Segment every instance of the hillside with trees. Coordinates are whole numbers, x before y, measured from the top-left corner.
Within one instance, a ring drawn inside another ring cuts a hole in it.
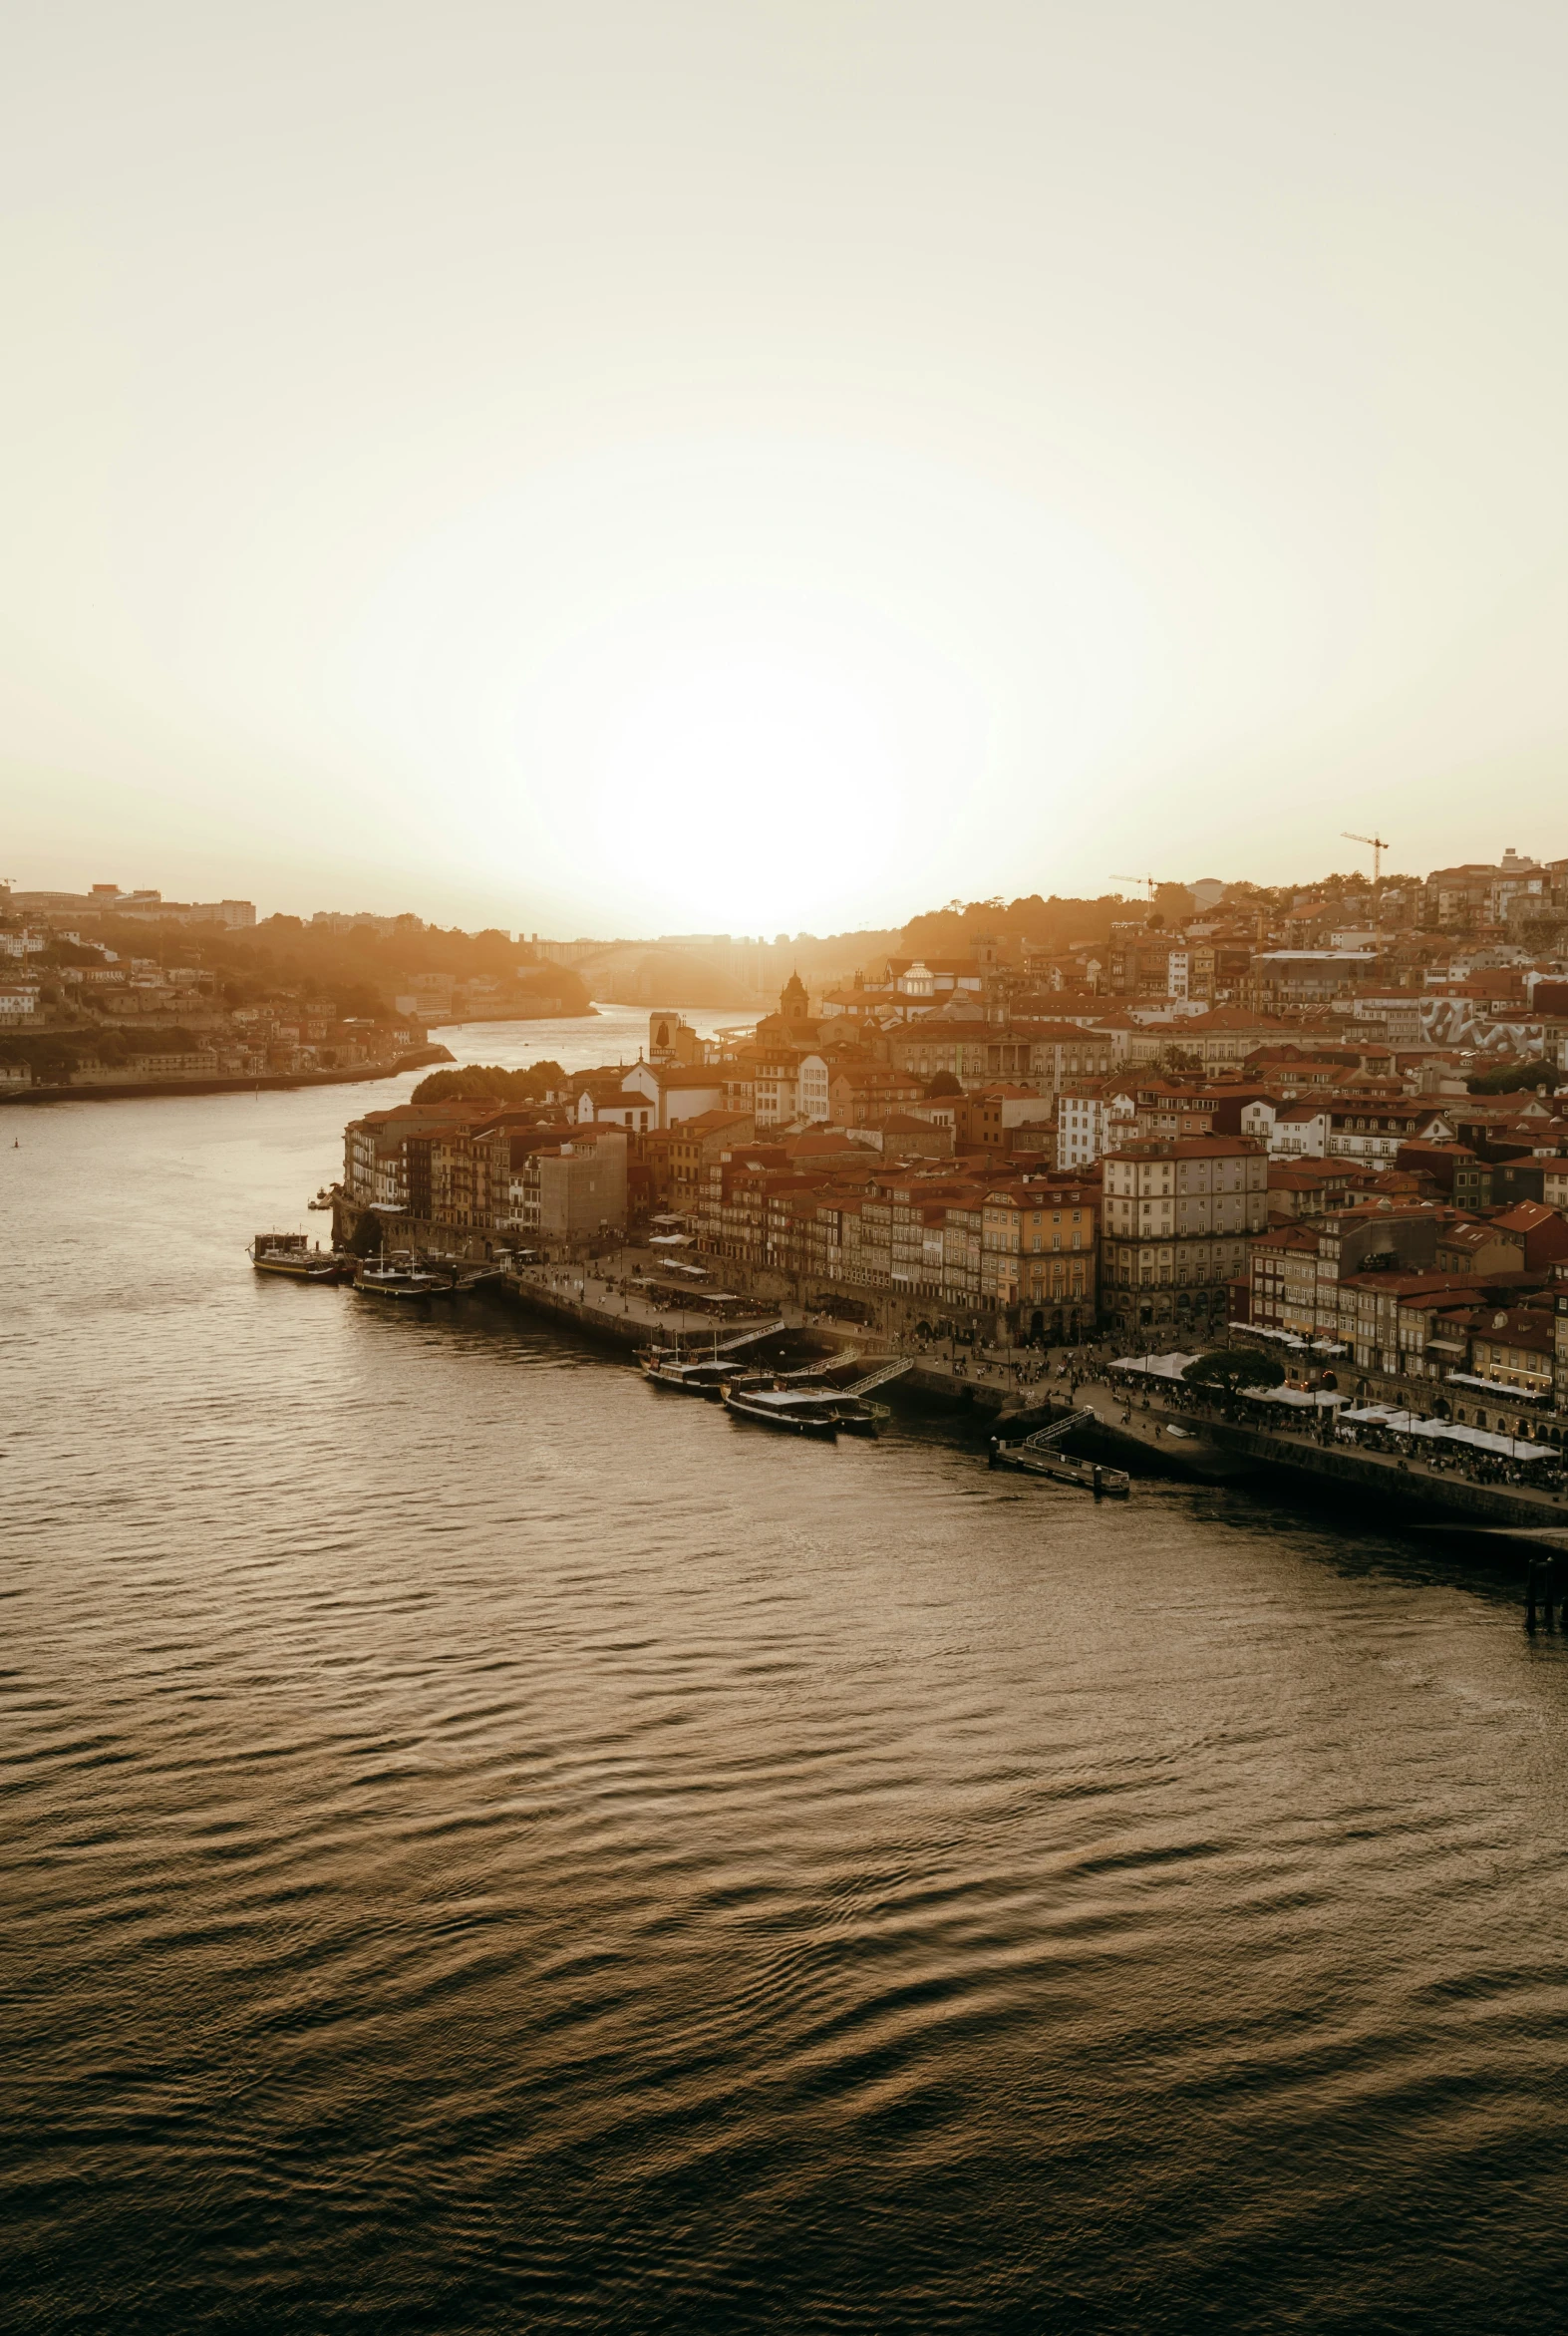
[[[1061,949],[1107,940],[1112,924],[1144,921],[1150,912],[1148,903],[1111,894],[1091,898],[1033,894],[1006,901],[1000,896],[973,902],[954,901],[911,918],[899,936],[899,954],[922,958],[967,956],[977,942],[989,938]],[[1163,887],[1154,904],[1168,923],[1191,915],[1191,899],[1183,887]]]
[[[225,1005],[251,1004],[282,991],[298,991],[332,1000],[339,1017],[381,1019],[391,1015],[395,996],[408,991],[421,975],[439,975],[461,983],[484,976],[504,982],[507,993],[559,1002],[562,1013],[587,1013],[591,1000],[578,974],[537,957],[498,929],[472,933],[424,925],[411,916],[386,933],[367,923],[341,932],[293,916],[274,915],[243,931],[104,917],[96,934],[125,960],[151,957],[165,965],[213,968]]]

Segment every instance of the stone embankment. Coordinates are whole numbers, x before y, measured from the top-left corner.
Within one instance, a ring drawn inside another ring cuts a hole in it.
[[[673,1332],[685,1322],[695,1331],[705,1326],[701,1318],[664,1316],[637,1295],[574,1266],[549,1266],[505,1272],[500,1285],[507,1297],[525,1311],[578,1332],[584,1332],[624,1348],[637,1348],[654,1339],[670,1340]]]
[[[500,1286],[510,1300],[528,1312],[623,1347],[683,1340],[695,1348],[717,1333],[720,1338],[747,1330],[743,1319],[726,1329],[700,1308],[658,1307],[624,1278],[600,1277],[589,1267],[558,1263],[516,1268],[503,1274]],[[1021,1387],[1002,1365],[971,1364],[933,1352],[916,1356],[898,1386],[984,1412],[1011,1412],[1034,1423],[1047,1416],[1038,1401],[1045,1388]],[[798,1342],[824,1353],[836,1351],[865,1356],[868,1363],[897,1351],[896,1344],[873,1330],[832,1322],[789,1301],[773,1306],[762,1300],[762,1313],[779,1318]]]

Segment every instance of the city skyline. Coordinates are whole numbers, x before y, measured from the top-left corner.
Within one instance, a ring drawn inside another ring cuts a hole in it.
[[[717,925],[711,914],[701,930],[548,934],[504,915],[491,927],[518,944],[558,950],[568,945],[732,943],[737,947],[766,949],[891,935],[930,919],[994,909],[1005,923],[1031,908],[1111,912],[1123,906],[1134,921],[1151,914],[1155,924],[1213,915],[1234,916],[1253,897],[1301,903],[1341,890],[1392,924],[1429,923],[1439,878],[1464,871],[1501,879],[1504,892],[1540,889],[1558,895],[1568,858],[1506,844],[1477,856],[1473,847],[1445,868],[1428,868],[1424,874],[1382,862],[1391,848],[1382,836],[1345,835],[1342,839],[1359,847],[1349,860],[1311,875],[1298,869],[1282,883],[1260,884],[1253,874],[1123,877],[1096,893],[1003,892],[915,903],[880,926],[864,919],[819,933],[802,925],[755,934]],[[424,915],[416,902],[294,907],[231,895],[207,902],[181,901],[158,886],[80,880],[79,871],[58,887],[0,873],[0,915],[46,909],[57,915],[78,907],[93,919],[120,914],[156,926],[166,909],[168,922],[240,930],[278,915],[346,932],[362,921],[387,930],[406,925],[442,930],[441,918]],[[1375,874],[1362,864],[1370,853]]]

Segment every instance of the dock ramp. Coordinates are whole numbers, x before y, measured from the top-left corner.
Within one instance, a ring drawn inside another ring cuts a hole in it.
[[[863,1397],[871,1390],[887,1383],[915,1367],[912,1359],[895,1357],[878,1365],[859,1379],[840,1391],[846,1396]]]
[[[1049,1450],[1063,1441],[1074,1428],[1091,1423],[1098,1424],[1097,1415],[1092,1409],[1082,1408],[1023,1439],[1024,1448],[1034,1450]]]
[[[766,1324],[716,1341],[713,1350],[721,1356],[741,1351],[748,1346],[784,1331],[788,1327],[782,1316]]]

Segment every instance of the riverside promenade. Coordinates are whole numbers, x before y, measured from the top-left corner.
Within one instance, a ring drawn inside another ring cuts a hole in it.
[[[697,1342],[707,1338],[739,1335],[756,1324],[746,1319],[727,1325],[703,1308],[659,1305],[635,1277],[634,1268],[644,1263],[643,1253],[627,1248],[617,1266],[564,1262],[513,1266],[502,1273],[502,1289],[525,1310],[627,1348]],[[758,1300],[755,1322],[774,1321],[794,1332],[805,1327],[806,1318],[798,1307],[773,1306]]]
[[[1362,1502],[1415,1524],[1533,1537],[1568,1547],[1568,1493],[1542,1487],[1475,1482],[1426,1458],[1320,1439],[1315,1428],[1265,1427],[1222,1416],[1217,1406],[1166,1399],[1130,1375],[1112,1370],[1106,1349],[1052,1352],[914,1340],[837,1322],[794,1305],[758,1302],[759,1316],[825,1353],[835,1349],[864,1358],[868,1366],[897,1354],[910,1364],[897,1387],[993,1418],[1005,1436],[1074,1410],[1094,1415],[1073,1433],[1099,1457],[1135,1471],[1211,1483],[1247,1480],[1259,1491]],[[629,1249],[594,1265],[546,1262],[507,1271],[502,1286],[524,1310],[627,1350],[653,1343],[694,1345],[745,1331],[745,1320],[726,1327],[700,1306],[657,1305],[633,1273],[646,1255]]]
[[[900,1384],[962,1405],[995,1412],[1030,1411],[1063,1399],[1067,1382],[1037,1353],[1024,1350],[971,1350],[959,1342],[923,1343],[891,1336],[877,1329],[839,1322],[790,1302],[751,1299],[756,1314],[727,1324],[700,1305],[656,1304],[638,1274],[660,1267],[650,1253],[629,1248],[597,1263],[550,1262],[511,1267],[502,1274],[502,1288],[525,1310],[625,1347],[683,1343],[698,1349],[704,1341],[736,1336],[767,1320],[823,1354],[835,1351],[864,1358],[868,1366],[896,1356],[910,1361]]]
[[[1223,1417],[1217,1408],[1168,1402],[1127,1374],[1115,1373],[1079,1384],[1075,1406],[1095,1414],[1096,1432],[1111,1439],[1121,1454],[1134,1453],[1163,1472],[1216,1481],[1247,1476],[1266,1484],[1271,1479],[1322,1495],[1359,1496],[1423,1524],[1442,1523],[1494,1530],[1538,1532],[1568,1545],[1568,1493],[1545,1486],[1474,1481],[1450,1467],[1438,1467],[1424,1454],[1380,1450],[1342,1440],[1324,1444],[1315,1427],[1266,1427]]]

